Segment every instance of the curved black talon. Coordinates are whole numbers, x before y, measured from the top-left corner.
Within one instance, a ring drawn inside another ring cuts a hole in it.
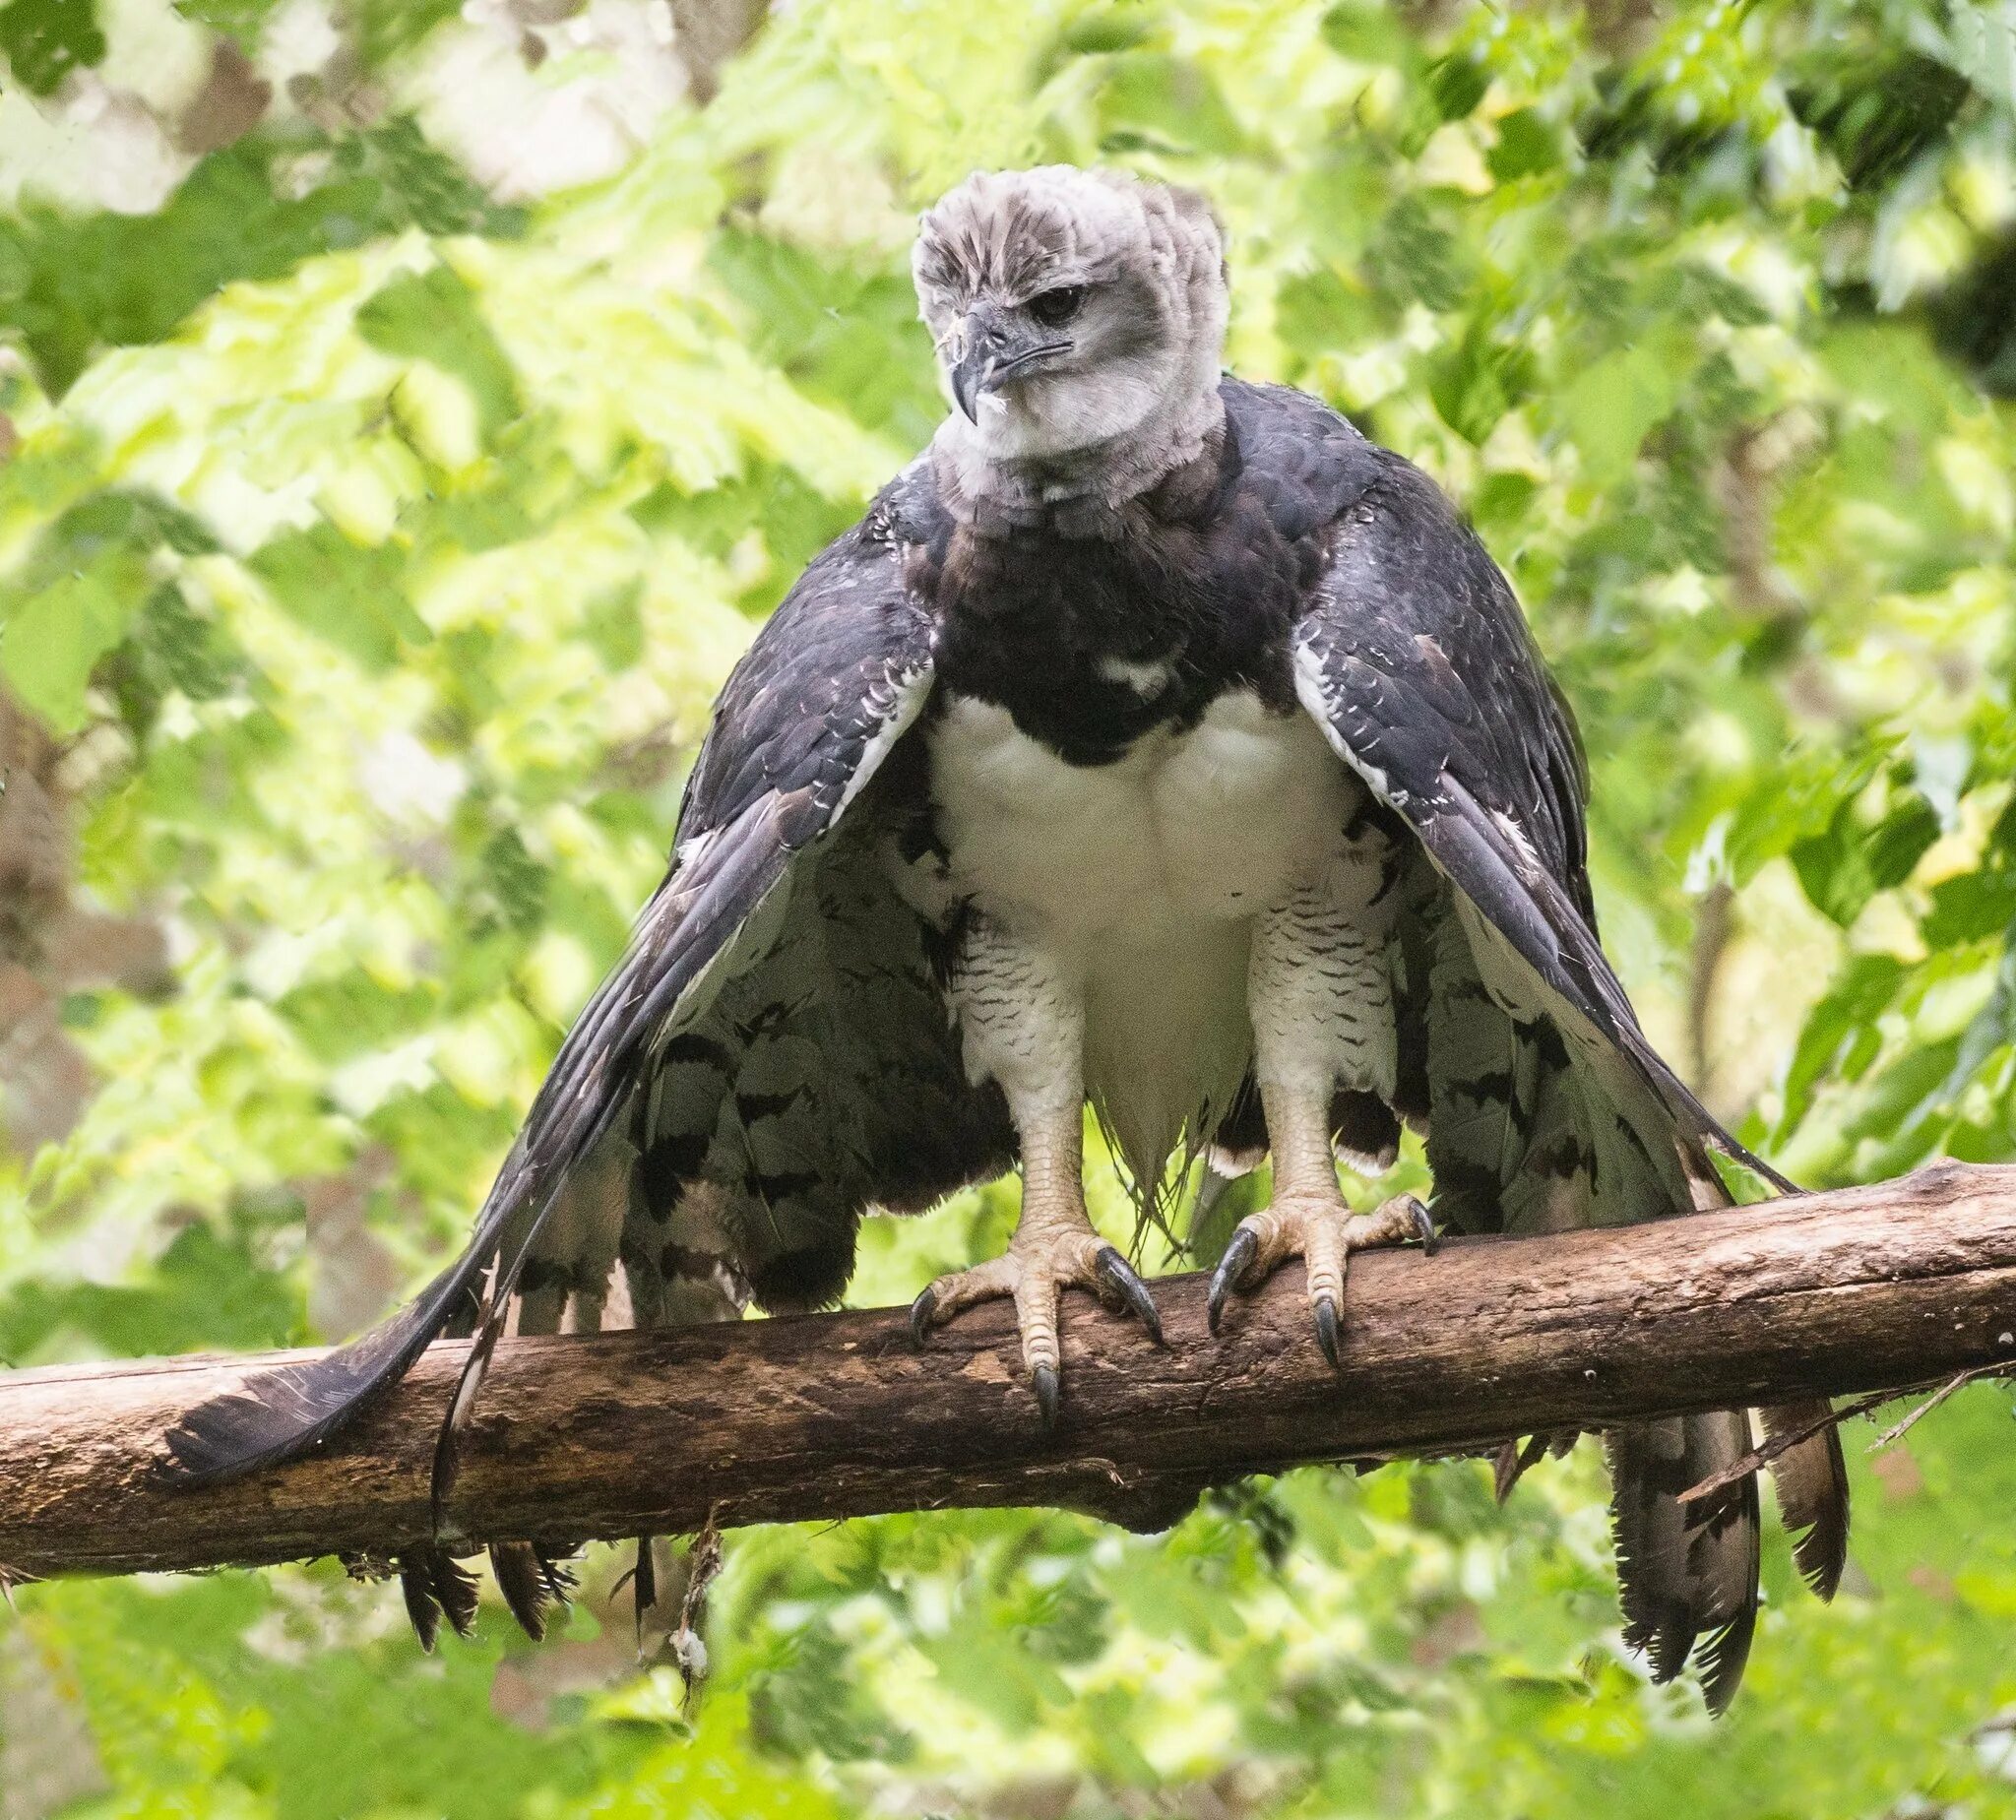
[[[1230,1290],[1244,1287],[1243,1280],[1258,1252],[1257,1236],[1249,1229],[1242,1227],[1234,1231],[1213,1276],[1208,1293],[1207,1307],[1209,1331],[1215,1337],[1219,1332],[1223,1310]]]
[[[1038,1365],[1033,1372],[1033,1384],[1043,1429],[1047,1431],[1054,1427],[1058,1410],[1060,1386],[1057,1369],[1046,1365]]]
[[[914,1344],[919,1351],[924,1348],[937,1302],[935,1287],[927,1286],[914,1299],[909,1311],[909,1325]]]
[[[1439,1239],[1433,1221],[1426,1207],[1418,1198],[1409,1196],[1410,1213],[1425,1256],[1433,1256],[1438,1249]]]
[[[1315,1325],[1319,1345],[1332,1369],[1340,1369],[1339,1339],[1339,1316],[1336,1301],[1328,1292],[1319,1295],[1314,1302]]]
[[[1119,1303],[1140,1321],[1154,1343],[1159,1346],[1165,1343],[1158,1309],[1146,1286],[1113,1245],[1105,1245],[1097,1254],[1095,1268],[1102,1285],[1110,1290]]]

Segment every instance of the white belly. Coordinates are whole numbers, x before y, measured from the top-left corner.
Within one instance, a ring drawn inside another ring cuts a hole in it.
[[[1306,714],[1272,715],[1250,691],[1222,695],[1189,731],[1153,731],[1110,766],[1074,767],[1019,731],[1005,709],[969,698],[956,698],[931,732],[932,789],[955,886],[1011,927],[1072,947],[1113,939],[1159,945],[1203,923],[1240,923],[1298,882],[1314,882],[1336,860],[1359,788]]]
[[[1322,882],[1344,858],[1344,832],[1362,793],[1306,714],[1272,715],[1248,691],[1221,696],[1191,730],[1151,732],[1112,765],[1075,768],[1018,730],[1005,709],[956,697],[930,732],[931,786],[953,890],[1003,928],[1053,958],[1083,996],[1085,1082],[1138,1175],[1159,1176],[1161,1161],[1198,1118],[1223,1116],[1250,1062],[1253,1038],[1246,992],[1253,917],[1301,884]]]

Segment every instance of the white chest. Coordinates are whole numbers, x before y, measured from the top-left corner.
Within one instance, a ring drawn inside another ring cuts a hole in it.
[[[1004,708],[955,696],[929,734],[932,793],[955,887],[1002,921],[1050,938],[1164,938],[1199,921],[1236,921],[1248,917],[1298,882],[1317,880],[1336,860],[1360,787],[1334,756],[1305,713],[1271,714],[1250,691],[1224,694],[1187,731],[1155,730],[1110,766],[1075,767],[1019,731]]]

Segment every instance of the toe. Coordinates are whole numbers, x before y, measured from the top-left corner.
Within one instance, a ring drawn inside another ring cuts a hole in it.
[[[945,1324],[963,1311],[983,1302],[1013,1295],[1021,1275],[1017,1261],[1010,1255],[938,1277],[911,1304],[908,1323],[914,1343],[921,1349],[931,1329]]]

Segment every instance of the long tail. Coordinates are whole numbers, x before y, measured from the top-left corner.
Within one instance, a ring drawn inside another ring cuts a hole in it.
[[[1790,1184],[1737,1145],[1629,1028],[1640,1052],[1624,1053],[1546,1003],[1514,1010],[1522,976],[1492,930],[1446,911],[1431,894],[1414,927],[1431,932],[1407,951],[1408,1006],[1425,1032],[1428,1066],[1411,1085],[1424,1108],[1439,1213],[1461,1227],[1529,1232],[1619,1224],[1730,1203],[1707,1150],[1722,1150],[1783,1189]],[[1711,1710],[1722,1711],[1739,1682],[1756,1617],[1759,1503],[1755,1475],[1744,1475],[1707,1509],[1682,1504],[1680,1493],[1734,1465],[1752,1448],[1748,1414],[1727,1411],[1625,1427],[1605,1437],[1616,1488],[1613,1517],[1627,1641],[1648,1653],[1655,1678],[1670,1679],[1693,1658]],[[1779,1502],[1801,1572],[1817,1594],[1831,1597],[1845,1564],[1849,1493],[1838,1443],[1818,1403],[1762,1411],[1766,1431],[1775,1437],[1814,1428],[1771,1462]],[[1504,1475],[1514,1477],[1526,1455],[1513,1455]]]
[[[1612,1430],[1604,1437],[1613,1484],[1612,1524],[1627,1645],[1647,1653],[1655,1680],[1670,1680],[1694,1659],[1708,1710],[1719,1715],[1733,1697],[1748,1656],[1758,1607],[1759,1515],[1755,1475],[1736,1479],[1706,1513],[1690,1513],[1679,1494],[1740,1458],[1749,1448],[1747,1419],[1738,1413],[1720,1412],[1678,1417]]]

